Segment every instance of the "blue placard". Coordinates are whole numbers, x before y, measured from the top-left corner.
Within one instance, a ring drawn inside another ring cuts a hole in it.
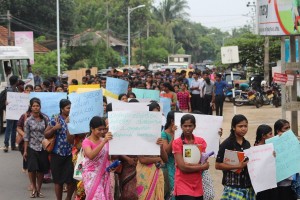
[[[123,93],[127,94],[128,86],[129,83],[128,82],[121,79],[114,78],[108,77],[107,76],[106,89],[109,91],[115,94],[119,95]]]
[[[160,98],[159,94],[160,94],[159,90],[154,90],[140,89],[134,88],[133,87],[132,92],[136,95],[137,99],[149,99],[154,100],[158,102],[159,102]]]
[[[50,118],[54,115],[56,115],[60,113],[59,103],[61,99],[67,99],[67,93],[57,92],[31,92],[30,95],[30,99],[32,99],[34,97],[39,98],[41,101],[41,112],[45,114]]]
[[[71,107],[70,116],[70,123],[68,124],[69,132],[72,134],[77,134],[89,132],[90,130],[89,124],[91,119],[95,116],[99,116],[102,117],[103,115],[103,99],[102,90],[95,90],[97,91],[93,91],[79,94],[75,93],[69,94],[69,99],[72,103]]]
[[[300,169],[300,146],[299,142],[297,138],[291,130],[290,130],[280,135],[282,136],[276,136],[267,140],[266,141],[267,145],[269,143],[273,143],[275,152],[276,152],[276,176],[277,182],[281,181],[297,173],[299,173]]]
[[[169,98],[160,98],[160,103],[162,103],[163,109],[163,113],[166,118],[167,118],[168,113],[171,111],[171,99]]]

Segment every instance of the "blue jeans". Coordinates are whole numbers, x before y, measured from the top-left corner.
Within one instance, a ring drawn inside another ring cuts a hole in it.
[[[6,120],[6,124],[5,137],[4,143],[7,148],[9,145],[9,140],[11,137],[11,147],[15,147],[16,137],[16,132],[17,124],[18,120]]]

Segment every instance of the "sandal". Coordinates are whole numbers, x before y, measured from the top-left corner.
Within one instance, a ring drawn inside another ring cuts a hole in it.
[[[41,192],[37,192],[36,196],[39,198],[44,198],[45,197]]]
[[[31,196],[30,194],[30,198],[36,198],[37,192],[36,191],[32,191]]]

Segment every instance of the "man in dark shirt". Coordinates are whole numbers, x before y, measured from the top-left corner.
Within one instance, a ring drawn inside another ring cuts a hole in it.
[[[229,86],[228,85],[225,81],[221,81],[222,74],[217,74],[216,76],[215,89],[215,97],[216,115],[218,116],[222,116],[223,114],[223,106],[225,98],[224,93],[224,89]]]

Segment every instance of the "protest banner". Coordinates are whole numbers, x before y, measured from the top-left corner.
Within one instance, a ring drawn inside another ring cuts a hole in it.
[[[160,98],[160,102],[162,105],[162,109],[161,109],[164,114],[164,115],[166,118],[168,114],[171,110],[171,99],[169,98]]]
[[[297,173],[299,173],[300,169],[300,146],[299,142],[297,138],[291,130],[290,130],[280,135],[282,136],[276,136],[271,138],[267,140],[266,141],[267,144],[271,143],[275,146],[274,147],[276,154],[276,178],[277,182],[281,181]]]
[[[149,103],[138,103],[140,102],[133,103],[128,103],[120,101],[112,103],[112,110],[115,111],[149,111],[149,106],[148,108]]]
[[[206,152],[209,152],[214,151],[216,156],[219,149],[219,144],[220,136],[218,132],[219,132],[223,122],[223,117],[221,116],[204,115],[196,114],[192,114],[196,119],[196,127],[193,133],[196,136],[202,137],[205,140],[207,144]],[[175,124],[178,128],[175,132],[175,139],[176,139],[181,136],[182,130],[180,124],[181,117],[187,113],[175,113]]]
[[[249,161],[247,165],[252,185],[255,192],[256,193],[277,187],[276,174],[276,165],[274,153],[274,148],[273,144],[264,144],[266,145],[261,145],[252,147],[249,149],[244,150],[245,154],[249,159]]]
[[[68,89],[69,93],[70,94],[75,92],[80,88],[94,88],[98,89],[100,88],[100,84],[92,84],[90,85],[69,85]]]
[[[109,127],[113,135],[113,139],[109,143],[109,154],[112,155],[160,155],[160,146],[156,144],[157,139],[161,137],[161,112],[152,112],[146,111],[142,112],[122,111],[114,111],[108,113]]]
[[[182,70],[185,70],[186,72],[186,78],[190,77],[188,75],[189,72],[194,72],[194,69],[176,69],[176,73],[181,73]]]
[[[89,92],[93,91],[100,90],[100,88],[78,88],[76,91],[76,93],[80,94],[81,93]]]
[[[125,81],[121,79],[115,78],[107,77],[106,88],[108,90],[114,94],[119,95],[123,93],[127,94],[128,86],[129,85],[128,81]]]
[[[95,90],[97,91],[92,91],[78,94],[76,93],[69,94],[69,99],[72,103],[71,107],[70,116],[70,123],[68,124],[69,132],[72,134],[77,134],[89,132],[90,128],[89,125],[90,121],[94,116],[98,116],[102,117],[103,115],[103,101],[102,90]]]
[[[106,89],[102,88],[101,87],[103,96],[107,97],[108,99],[108,97],[113,99],[118,100],[118,95],[114,94]]]
[[[160,93],[159,90],[154,90],[140,89],[134,88],[133,87],[132,92],[136,95],[137,99],[149,99],[154,100],[159,102],[160,96],[159,97]]]
[[[29,94],[25,93],[9,92],[7,92],[7,103],[8,103],[6,107],[6,119],[15,120],[19,120],[19,119],[23,113],[24,114],[28,109],[29,105]]]
[[[30,95],[30,99],[34,97],[39,98],[41,101],[41,109],[42,113],[46,114],[47,116],[51,118],[51,117],[60,113],[59,103],[61,99],[67,99],[67,93],[59,92],[31,92]]]

